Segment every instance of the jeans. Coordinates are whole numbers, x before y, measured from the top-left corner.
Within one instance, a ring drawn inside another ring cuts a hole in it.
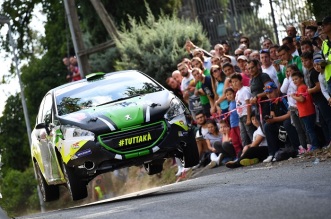
[[[319,111],[319,117],[321,121],[323,130],[324,132],[325,138],[327,145],[331,140],[331,108],[328,104],[328,103],[326,99],[322,99],[319,101],[315,101],[315,105],[316,104]],[[331,79],[330,80],[331,82]]]
[[[307,138],[303,122],[299,117],[297,108],[294,108],[290,107],[291,118],[293,122],[297,132],[299,139],[300,144],[303,148],[307,149]]]
[[[265,123],[264,126],[264,130],[268,146],[269,155],[274,156],[276,153],[280,148],[280,146],[282,146],[285,144],[278,139],[279,128],[282,123]]]
[[[289,140],[290,145],[296,150],[298,150],[300,143],[300,142],[296,128],[291,124],[291,120],[290,118],[283,121],[283,125],[287,133],[287,141]]]
[[[219,141],[216,141],[214,144],[214,148],[215,148],[217,153],[222,153],[224,156],[225,157],[231,158],[232,159],[236,157],[236,153],[234,147],[231,142],[223,142],[223,143]]]
[[[247,116],[243,116],[239,118],[240,136],[241,136],[242,144],[243,146],[247,145],[251,143],[253,139],[253,134],[256,129],[252,124],[246,126]]]
[[[313,147],[319,147],[318,139],[314,129],[315,123],[315,114],[314,114],[300,118],[303,120],[305,127],[310,139],[311,143]]]

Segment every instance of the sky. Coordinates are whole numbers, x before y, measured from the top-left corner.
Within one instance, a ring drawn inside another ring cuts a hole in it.
[[[5,106],[6,101],[9,96],[18,92],[20,92],[19,84],[17,75],[15,77],[11,79],[9,84],[0,84],[0,116],[1,116]],[[0,49],[0,81],[2,81],[2,79],[3,75],[7,75],[9,72],[10,67],[13,57],[12,53],[9,54],[9,53]],[[30,25],[31,28],[38,31],[40,34],[44,35],[44,28],[45,16],[44,16],[40,13],[41,7],[37,6],[33,12],[34,15],[32,21]],[[9,26],[5,25],[0,29],[0,34],[5,37],[7,33],[8,35],[8,27]],[[3,1],[4,0],[0,0],[0,6],[2,5]],[[14,35],[13,37],[15,42],[16,37]]]

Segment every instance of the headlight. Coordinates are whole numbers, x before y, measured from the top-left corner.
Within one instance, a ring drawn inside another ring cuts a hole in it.
[[[61,130],[63,134],[64,137],[67,138],[83,137],[88,136],[92,136],[94,141],[94,136],[95,136],[93,132],[86,130],[80,128],[75,126],[71,126],[67,125],[68,126],[61,126]]]
[[[173,100],[172,98],[169,109],[166,113],[165,115],[165,119],[167,119],[169,121],[176,117],[184,114],[185,110],[185,108],[181,102],[178,98],[174,98]]]

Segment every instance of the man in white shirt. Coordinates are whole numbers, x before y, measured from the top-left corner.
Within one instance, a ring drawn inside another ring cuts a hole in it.
[[[268,49],[262,49],[260,52],[260,60],[262,64],[261,66],[262,70],[263,73],[267,73],[269,76],[274,82],[279,88],[280,86],[280,84],[277,77],[277,72],[273,65],[272,64],[270,57],[270,54]]]

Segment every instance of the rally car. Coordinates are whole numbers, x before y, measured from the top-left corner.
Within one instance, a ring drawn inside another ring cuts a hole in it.
[[[44,201],[51,201],[59,199],[59,185],[66,185],[73,200],[84,199],[88,194],[86,184],[95,177],[100,174],[122,168],[137,165],[143,165],[149,175],[161,172],[163,168],[163,163],[166,158],[177,157],[181,159],[186,167],[195,166],[199,161],[198,152],[194,136],[194,129],[191,125],[190,114],[186,107],[174,94],[166,89],[152,78],[145,74],[134,70],[129,70],[105,74],[100,72],[88,75],[85,79],[60,86],[49,91],[42,100],[36,120],[36,125],[31,134],[32,143],[31,148],[32,158],[41,193]]]

